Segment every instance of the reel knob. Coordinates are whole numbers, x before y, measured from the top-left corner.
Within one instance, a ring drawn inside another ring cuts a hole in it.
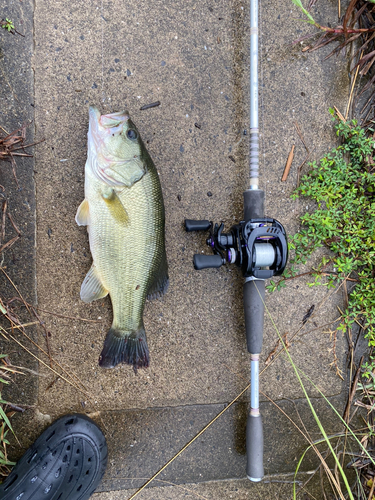
[[[201,270],[207,268],[218,268],[225,264],[225,260],[219,255],[218,254],[214,255],[207,255],[195,254],[193,258],[194,268],[197,270]]]
[[[187,232],[198,231],[205,231],[209,230],[211,226],[211,222],[207,220],[197,220],[185,219],[185,228]]]

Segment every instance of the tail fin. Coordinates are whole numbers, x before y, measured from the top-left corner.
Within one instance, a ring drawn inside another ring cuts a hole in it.
[[[101,354],[99,358],[99,365],[104,368],[113,368],[120,363],[126,363],[132,365],[135,371],[139,368],[147,368],[149,365],[149,352],[144,328],[143,326],[137,331],[124,331],[111,327],[107,334]]]

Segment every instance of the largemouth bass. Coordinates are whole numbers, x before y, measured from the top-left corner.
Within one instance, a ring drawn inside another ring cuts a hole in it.
[[[113,323],[107,334],[98,364],[105,368],[112,368],[121,363],[128,363],[136,369],[149,366],[149,353],[143,321],[143,312],[146,298],[153,299],[165,293],[169,283],[164,234],[165,222],[163,198],[158,173],[141,139],[137,129],[126,111],[101,116],[97,107],[89,107],[88,151],[85,169],[85,198],[77,210],[76,224],[87,226],[93,263],[81,286],[80,296],[85,303],[110,295],[113,312]]]

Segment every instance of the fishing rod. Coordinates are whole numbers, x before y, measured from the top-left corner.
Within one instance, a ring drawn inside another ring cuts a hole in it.
[[[218,268],[225,264],[235,264],[241,268],[245,279],[243,293],[245,324],[247,344],[251,365],[250,369],[251,377],[250,409],[248,414],[246,434],[247,464],[246,472],[249,480],[257,483],[264,477],[263,456],[263,429],[259,406],[259,358],[261,353],[263,340],[265,288],[265,280],[282,274],[287,263],[288,251],[286,234],[282,224],[275,219],[264,216],[264,191],[259,188],[259,130],[258,107],[258,0],[250,0],[250,149],[249,153],[250,175],[250,186],[244,192],[244,220],[230,228],[229,232],[225,233],[223,222],[219,225],[207,220],[197,220],[185,219],[185,231],[210,231],[206,243],[213,251],[213,255],[195,254],[193,260],[195,269]]]

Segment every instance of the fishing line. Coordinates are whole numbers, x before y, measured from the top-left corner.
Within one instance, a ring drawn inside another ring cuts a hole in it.
[[[263,81],[264,83],[262,56],[262,25],[263,27],[262,18],[262,2],[259,2],[258,7],[259,25],[258,29],[259,47],[260,55],[259,59],[260,79],[261,87],[260,94],[260,100],[261,104],[260,108],[261,120],[261,128],[262,132],[260,138],[260,144],[262,152],[262,158],[263,158],[261,166],[263,170],[266,160],[265,145],[265,137],[264,102]],[[263,182],[265,197],[265,203],[267,199],[267,184],[265,181]]]
[[[104,31],[103,24],[104,20],[103,11],[103,0],[101,0],[101,52],[102,80],[101,84],[102,90],[102,101],[103,105],[105,101],[104,82]]]

